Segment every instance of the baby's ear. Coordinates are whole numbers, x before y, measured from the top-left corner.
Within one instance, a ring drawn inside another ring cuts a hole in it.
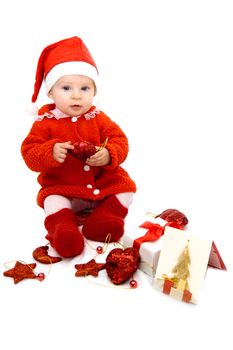
[[[51,88],[50,90],[47,94],[47,96],[51,99],[53,99],[53,93]]]
[[[93,80],[94,88],[94,96],[96,96],[97,92],[97,88],[95,82]]]

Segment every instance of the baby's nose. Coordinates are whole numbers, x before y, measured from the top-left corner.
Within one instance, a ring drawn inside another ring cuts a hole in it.
[[[72,98],[76,98],[77,99],[81,97],[81,93],[80,93],[79,89],[74,89],[72,94]]]

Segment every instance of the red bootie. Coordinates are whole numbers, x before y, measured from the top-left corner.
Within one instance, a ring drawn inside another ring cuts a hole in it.
[[[84,239],[77,226],[77,221],[75,213],[71,209],[65,208],[57,212],[46,217],[45,222],[45,226],[48,231],[46,237],[50,242],[52,247],[63,257],[73,257],[80,254],[84,247]]]
[[[100,204],[97,206],[86,220],[83,227],[82,231],[83,235],[87,238],[95,241],[104,242],[108,234],[111,234],[111,242],[117,242],[124,232],[124,219],[128,213],[128,209],[123,206],[114,194],[102,200]]]

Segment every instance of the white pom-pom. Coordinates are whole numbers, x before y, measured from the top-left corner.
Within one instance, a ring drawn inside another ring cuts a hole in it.
[[[38,115],[38,108],[36,104],[34,103],[32,103],[26,107],[26,112],[31,115],[35,117],[39,116]]]

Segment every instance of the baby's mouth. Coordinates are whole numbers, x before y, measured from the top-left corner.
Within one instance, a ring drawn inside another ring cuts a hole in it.
[[[82,108],[81,107],[81,105],[75,104],[76,105],[71,105],[71,108],[78,109]]]

